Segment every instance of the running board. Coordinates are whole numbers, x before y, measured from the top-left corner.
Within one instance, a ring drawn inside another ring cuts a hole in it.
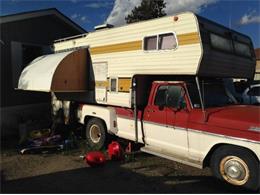
[[[164,158],[170,160],[174,161],[187,165],[195,167],[201,169],[203,168],[202,163],[201,163],[198,161],[194,161],[183,158],[179,157],[181,156],[176,156],[170,153],[160,149],[157,149],[153,147],[149,146],[146,146],[141,148],[141,151],[147,153]]]

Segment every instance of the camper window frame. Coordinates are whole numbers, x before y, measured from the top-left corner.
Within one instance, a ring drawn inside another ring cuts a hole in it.
[[[114,77],[110,77],[109,80],[109,92],[112,93],[118,93],[118,77],[112,76]],[[116,91],[112,91],[111,89],[112,85],[111,86],[112,80],[113,79],[117,80],[116,81]]]
[[[169,51],[173,51],[177,49],[179,45],[178,42],[177,36],[175,32],[173,31],[169,31],[165,32],[161,32],[157,34],[153,34],[144,36],[142,42],[142,48],[143,52],[147,53],[160,52]],[[176,47],[171,49],[159,49],[159,37],[160,35],[164,35],[166,34],[173,34],[174,37],[176,41]],[[157,40],[156,38],[156,49],[152,50],[145,50],[145,39],[149,37],[154,37],[152,36],[156,36]]]

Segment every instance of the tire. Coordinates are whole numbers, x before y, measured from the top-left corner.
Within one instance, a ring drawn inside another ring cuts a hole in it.
[[[230,146],[222,146],[215,151],[212,156],[210,162],[210,166],[214,176],[219,179],[228,183],[236,186],[240,186],[252,190],[257,190],[259,187],[260,178],[259,180],[260,172],[260,167],[259,163],[252,153],[244,149],[238,147]]]
[[[94,150],[99,150],[103,149],[106,145],[108,140],[108,136],[106,127],[103,121],[99,119],[95,118],[91,118],[86,125],[86,140],[90,148]]]

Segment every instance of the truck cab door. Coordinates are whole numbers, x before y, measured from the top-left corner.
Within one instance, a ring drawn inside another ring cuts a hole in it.
[[[146,121],[149,121],[155,123],[159,125],[165,126],[166,124],[166,113],[165,109],[166,101],[166,96],[167,86],[160,86],[157,91],[154,101],[154,103],[150,105],[148,105],[145,111],[145,117]]]
[[[168,86],[167,95],[167,105],[168,109],[167,114],[167,124],[168,124],[172,125],[174,129],[185,129],[187,128],[189,113],[187,106],[189,106],[187,104],[186,93],[184,87],[180,85],[170,85]]]
[[[180,117],[181,117],[182,113],[175,112],[175,107],[168,105],[178,100],[172,95],[178,95],[177,91],[179,90],[179,85],[177,88],[173,86],[167,85],[162,85],[157,88],[157,90],[154,95],[154,99],[150,103],[145,110],[144,119],[145,140],[146,144],[154,147],[159,148],[170,153],[175,154],[185,155],[188,151],[187,144],[187,132],[186,128],[180,129],[182,128],[175,128],[175,124]],[[175,92],[169,96],[169,92]],[[167,99],[172,102],[167,103]],[[169,100],[170,96],[174,99]]]
[[[167,115],[166,122],[169,127],[171,127],[174,141],[173,149],[176,153],[181,155],[182,157],[185,153],[185,156],[188,155],[188,147],[187,132],[188,134],[187,128],[189,113],[187,106],[187,101],[185,89],[182,85],[177,84],[173,84],[168,86],[167,95]]]
[[[167,131],[166,128],[166,115],[167,117],[166,110],[166,106],[165,108],[166,102],[166,98],[167,86],[159,86],[155,92],[156,93],[152,94],[149,101],[151,102],[146,106],[143,119],[144,123],[145,138],[145,142],[147,145],[154,146],[165,147],[165,142],[164,138],[169,136]]]

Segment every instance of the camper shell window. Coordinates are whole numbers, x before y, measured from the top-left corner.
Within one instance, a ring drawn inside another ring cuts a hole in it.
[[[213,48],[221,51],[231,53],[240,56],[242,56],[250,58],[252,57],[252,53],[250,47],[250,41],[249,43],[241,42],[239,42],[243,40],[240,40],[241,38],[237,42],[237,37],[227,38],[221,35],[216,34],[211,32],[210,35],[210,43]],[[245,39],[244,41],[246,41]]]
[[[210,36],[211,45],[216,49],[217,49],[229,52],[233,52],[232,40],[230,39],[225,38],[219,35],[211,33]]]
[[[236,54],[241,55],[248,57],[251,57],[251,54],[250,47],[246,44],[235,41],[234,42],[234,46]]]
[[[159,50],[169,50],[176,49],[177,45],[177,41],[176,37],[174,33],[164,33],[162,34],[155,35],[153,36],[149,36],[144,38],[144,43],[143,43],[145,52],[146,51]]]

